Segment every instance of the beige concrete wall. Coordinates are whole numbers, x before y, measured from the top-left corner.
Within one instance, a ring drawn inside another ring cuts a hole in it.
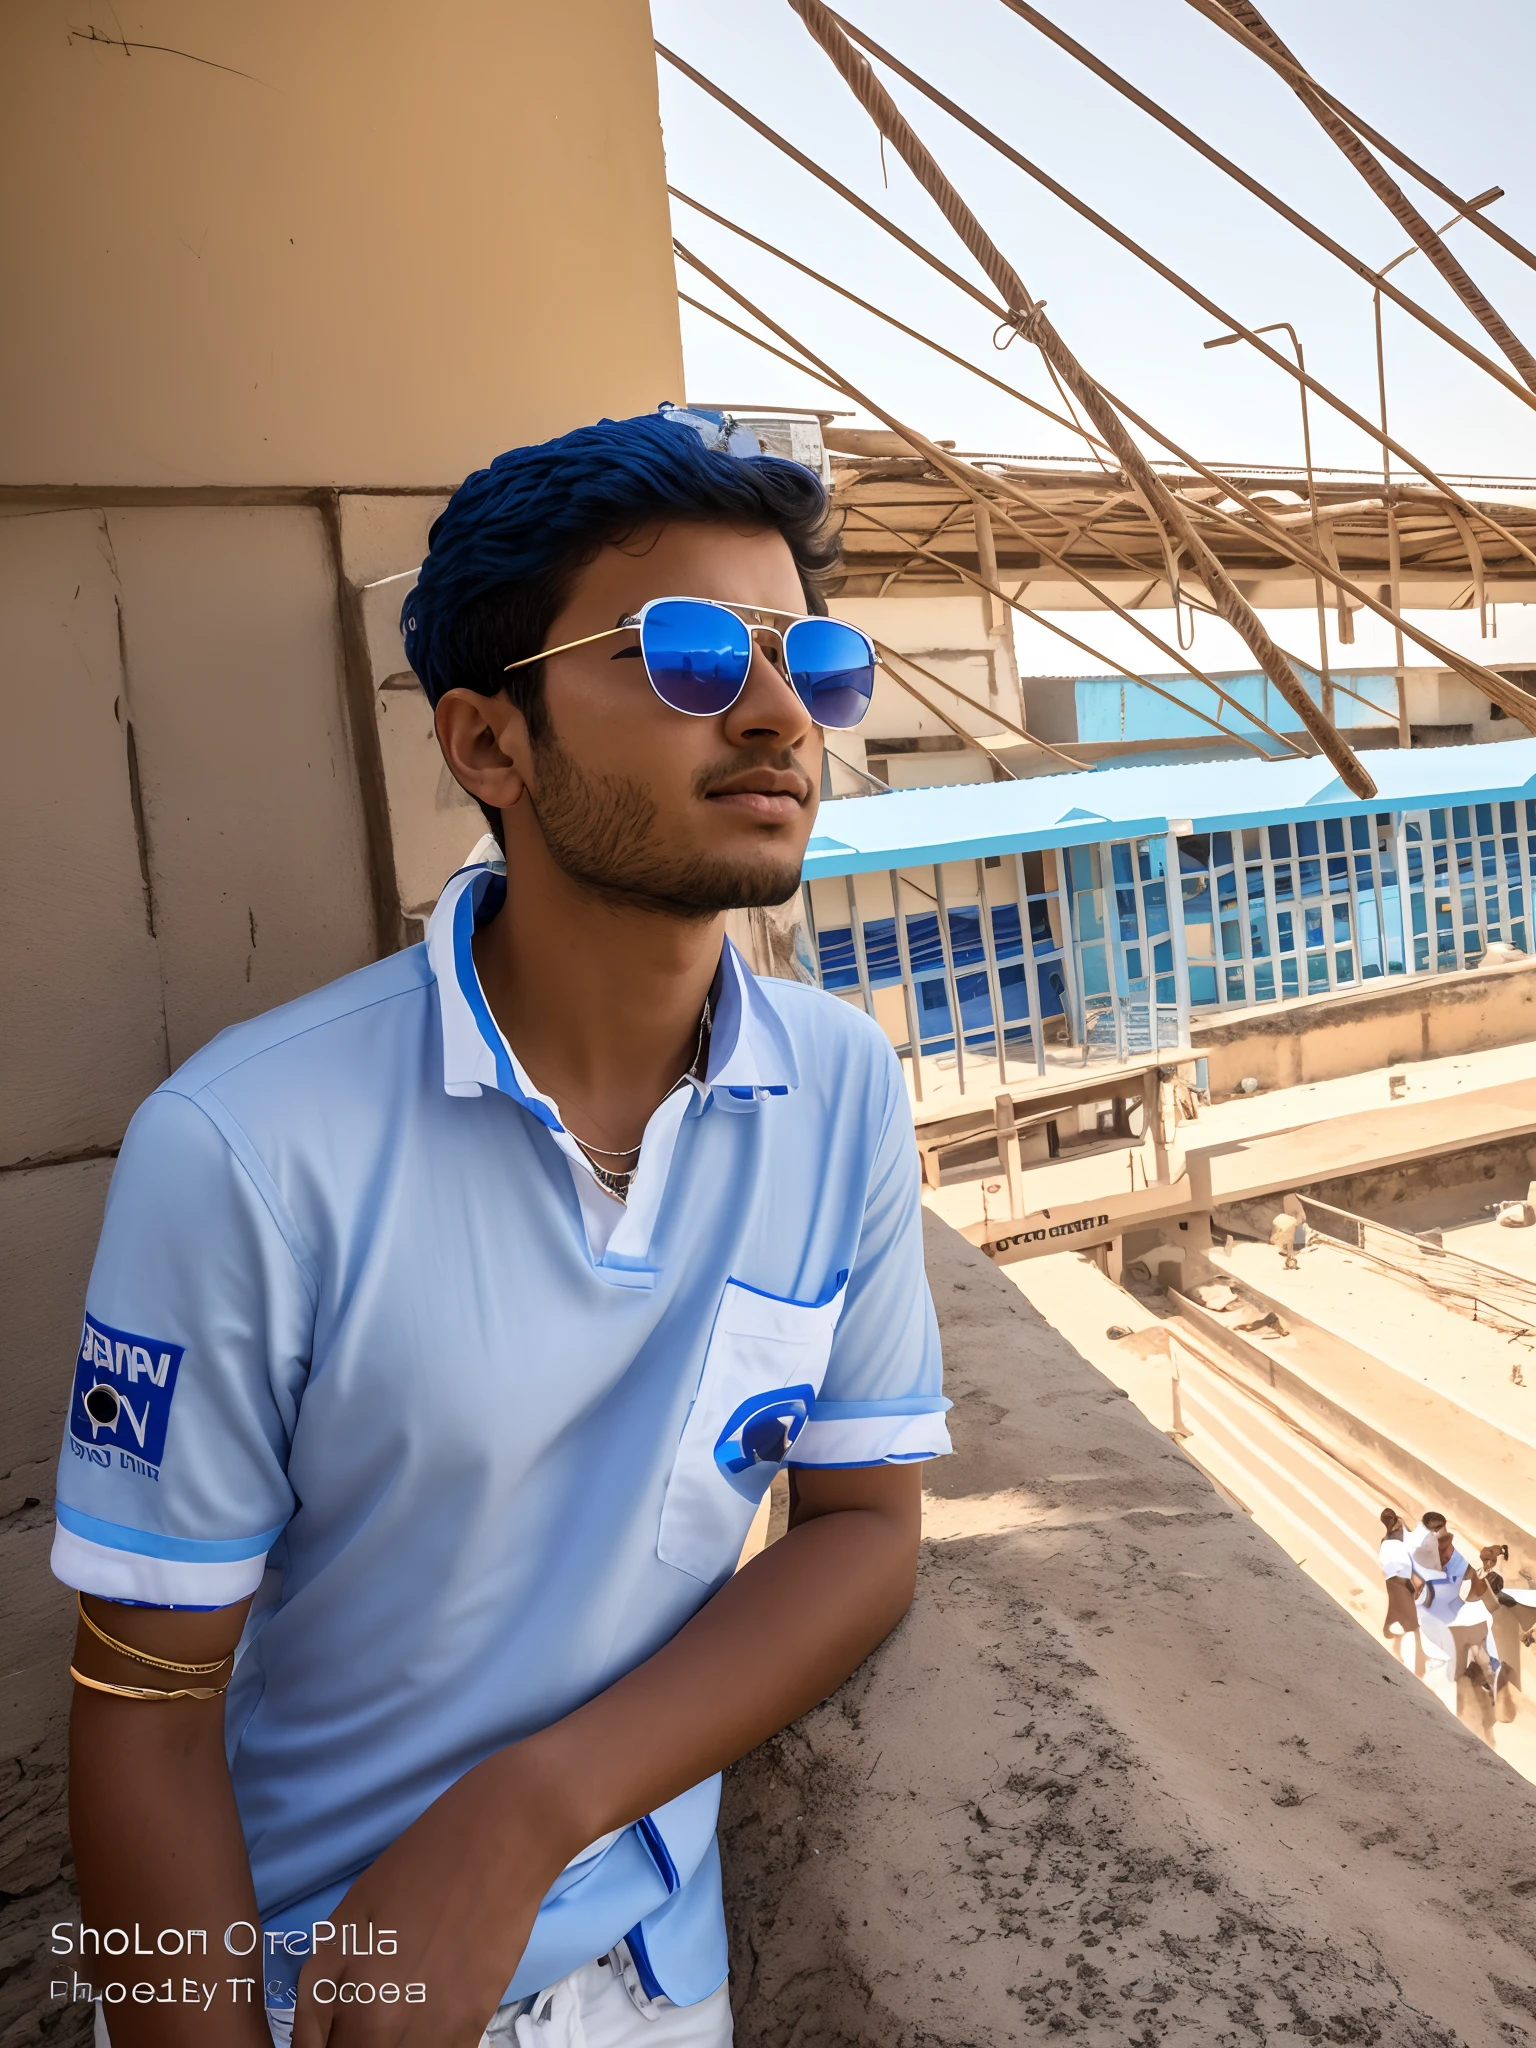
[[[1395,981],[1383,988],[1267,1010],[1249,1010],[1223,1020],[1196,1021],[1192,1028],[1193,1049],[1208,1060],[1209,1090],[1214,1101],[1234,1095],[1243,1077],[1255,1078],[1263,1089],[1286,1088],[1415,1061],[1528,1042],[1536,1035],[1536,959],[1458,975]]]
[[[970,703],[912,671],[909,680],[968,734],[996,735],[1000,730],[996,713],[1021,724],[1021,700],[1009,626],[989,632],[981,594],[912,597],[898,588],[886,597],[839,597],[830,606],[835,615],[859,626],[896,652],[908,653],[926,669],[974,700]],[[905,691],[882,669],[877,675],[873,700],[862,731],[868,748],[884,738],[950,735],[952,726]],[[931,781],[989,779],[985,757],[970,751],[960,758],[967,766],[966,774],[929,773],[930,763],[922,761],[921,770]],[[900,762],[903,779],[892,786],[924,786],[911,780],[912,762]]]
[[[398,626],[401,602],[411,586],[411,573],[425,554],[429,528],[447,501],[441,494],[345,494],[340,499],[340,544],[343,575],[360,630],[361,654],[371,700],[385,800],[393,886],[407,940],[420,937],[441,888],[485,830],[482,813],[448,773],[436,741],[431,708],[414,674],[406,664]]]
[[[0,331],[0,386],[27,399],[7,406],[0,427],[0,483],[450,485],[501,447],[558,432],[603,410],[622,415],[683,395],[649,19],[644,0],[569,0],[555,8],[472,0],[269,1],[153,0],[120,18],[49,0],[18,0],[0,12],[0,70],[7,81],[0,177],[15,199],[0,218],[0,267],[15,316]]]

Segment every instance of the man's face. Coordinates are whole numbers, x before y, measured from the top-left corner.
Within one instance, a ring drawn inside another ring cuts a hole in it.
[[[536,742],[509,701],[449,692],[470,703],[438,724],[445,752],[464,785],[504,810],[510,863],[531,831],[564,874],[611,899],[688,918],[708,917],[724,909],[783,901],[794,891],[818,802],[822,736],[780,669],[778,641],[758,639],[745,687],[732,708],[715,717],[690,717],[663,704],[649,685],[633,630],[550,658],[543,667],[547,728]],[[789,548],[779,534],[700,523],[676,523],[641,531],[624,545],[605,547],[579,576],[544,640],[549,647],[603,632],[657,596],[696,596],[769,611],[803,613],[805,600]],[[460,723],[477,720],[491,729],[512,776],[466,777],[452,737]]]

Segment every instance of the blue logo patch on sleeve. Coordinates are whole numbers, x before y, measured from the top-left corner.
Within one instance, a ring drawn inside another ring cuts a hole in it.
[[[75,1444],[98,1463],[113,1462],[157,1476],[163,1456],[169,1414],[184,1347],[109,1327],[86,1315],[76,1367],[68,1428]]]

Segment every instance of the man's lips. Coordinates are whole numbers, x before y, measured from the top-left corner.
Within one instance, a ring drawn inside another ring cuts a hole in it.
[[[788,821],[796,816],[809,798],[810,788],[806,778],[783,771],[756,770],[732,778],[707,793],[706,800],[712,804],[738,811],[744,815],[767,822]]]

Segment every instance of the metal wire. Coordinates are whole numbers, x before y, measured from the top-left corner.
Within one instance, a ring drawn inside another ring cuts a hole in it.
[[[1478,365],[1524,402],[1531,401],[1526,387],[1401,288],[1392,283],[1322,229],[1074,39],[1025,0],[1002,0],[1002,4],[1203,157],[1373,287],[1381,289],[1394,303],[1452,347]],[[913,83],[919,82],[875,46],[870,38],[854,25],[843,23],[849,34]]]
[[[871,69],[820,0],[789,0],[880,130],[890,140],[999,291],[1022,337],[1033,342],[1056,370],[1171,536],[1186,545],[1221,616],[1234,628],[1352,792],[1364,798],[1377,794],[1374,780],[1329,719],[1312,700],[1250,606],[1130,436],[1114,407],[1028,292],[1021,279],[907,123]]]
[[[1191,676],[1223,697],[1220,687],[1171,648],[1143,622],[1099,589],[1084,573],[1035,534],[1020,527],[996,500],[996,493],[1010,494],[1037,510],[1029,493],[1007,476],[987,475],[948,453],[883,408],[834,369],[675,239],[673,248],[683,260],[798,352],[804,362],[762,341],[759,345],[800,369],[811,364],[814,376],[870,410],[967,495],[983,499],[994,513],[1031,546],[1060,566],[1067,575],[1094,594],[1100,604],[1120,617]],[[1073,637],[1040,614],[1032,613],[1000,590],[995,592],[1006,604],[1069,638]],[[752,341],[760,339],[699,302],[681,293],[687,302]],[[1239,714],[1297,753],[1301,751],[1244,707],[1235,704]],[[1120,668],[1118,662],[1106,661],[1132,680],[1145,683],[1146,679]],[[1242,736],[1222,726],[1224,735],[1242,741]],[[1096,659],[1108,660],[1093,650]],[[867,508],[857,508],[868,517]]]
[[[1536,254],[1498,225],[1470,207],[1469,202],[1402,151],[1345,105],[1338,97],[1319,84],[1277,40],[1272,48],[1238,21],[1221,13],[1206,0],[1189,0],[1192,5],[1225,32],[1246,45],[1293,86],[1302,83],[1362,137],[1372,143],[1394,163],[1465,216],[1474,226],[1532,269],[1536,269]]]
[[[1414,452],[1357,411],[1310,372],[1302,373],[1295,362],[1204,296],[1178,274],[1163,270],[1154,257],[1088,209],[1087,214],[1103,229],[1246,340],[1286,374],[1301,381],[1336,412],[1413,469],[1469,517],[1475,517],[1536,567],[1536,554],[1482,507],[1475,507]],[[658,42],[656,52],[754,131],[871,220],[910,252],[1002,322],[1008,310],[889,220],[697,70]],[[1119,400],[1113,400],[1119,411],[1172,452],[1177,447]],[[1524,397],[1523,388],[1511,381],[1510,388]],[[1221,482],[1209,469],[1201,473]],[[1505,375],[1490,363],[1492,374]]]

